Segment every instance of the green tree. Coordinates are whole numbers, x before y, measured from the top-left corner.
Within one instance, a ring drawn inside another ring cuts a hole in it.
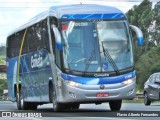
[[[160,46],[156,46],[158,47],[152,47],[151,50],[143,54],[138,60],[136,65],[137,77],[137,84],[138,90],[143,90],[144,84],[148,78],[152,73],[159,72],[160,70]]]
[[[142,30],[144,37],[145,42],[145,46],[143,47],[141,47],[137,46],[137,43],[135,33],[133,33],[134,40],[135,56],[136,59],[135,60],[137,61],[139,57],[140,56],[150,49],[149,47],[150,43],[148,40],[149,38],[148,33],[149,35],[148,27],[149,29],[152,19],[152,2],[151,2],[148,0],[144,0],[141,4],[137,6],[138,5],[133,6],[133,8],[129,10],[126,14],[128,17],[129,23],[138,27]]]
[[[152,28],[151,26],[152,29],[150,31],[151,40],[156,46],[159,45],[160,45],[160,0],[158,3],[157,1],[157,5],[156,3],[153,10],[152,21]]]

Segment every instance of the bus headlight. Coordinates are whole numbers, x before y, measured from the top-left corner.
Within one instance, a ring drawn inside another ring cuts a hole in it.
[[[78,86],[82,85],[82,84],[72,81],[65,80],[65,83],[70,86],[74,87],[78,87]]]
[[[129,79],[123,82],[122,83],[126,85],[131,84],[133,81],[133,79]]]

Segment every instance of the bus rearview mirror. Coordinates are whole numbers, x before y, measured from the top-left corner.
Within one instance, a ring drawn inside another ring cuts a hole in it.
[[[139,46],[143,46],[144,44],[143,34],[141,30],[137,27],[133,25],[130,25],[130,28],[134,31],[136,32],[137,37],[137,41]]]

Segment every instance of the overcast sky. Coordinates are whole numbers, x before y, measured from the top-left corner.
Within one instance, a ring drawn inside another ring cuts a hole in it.
[[[20,26],[26,22],[37,14],[46,10],[48,7],[57,5],[66,4],[79,4],[80,2],[85,4],[88,3],[107,5],[118,7],[120,9],[124,12],[126,12],[134,5],[138,5],[143,0],[22,0],[0,0],[0,44],[6,42],[6,37],[8,34],[10,32],[16,28]],[[154,1],[158,1],[156,0],[151,0]]]

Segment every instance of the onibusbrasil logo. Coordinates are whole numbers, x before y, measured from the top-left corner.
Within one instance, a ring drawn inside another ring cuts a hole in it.
[[[42,117],[42,114],[41,113],[37,113],[27,112],[28,113],[24,112],[2,112],[2,116],[3,118],[6,117],[4,118],[8,117],[7,118],[11,117],[14,118],[18,117],[19,118],[32,117]]]

